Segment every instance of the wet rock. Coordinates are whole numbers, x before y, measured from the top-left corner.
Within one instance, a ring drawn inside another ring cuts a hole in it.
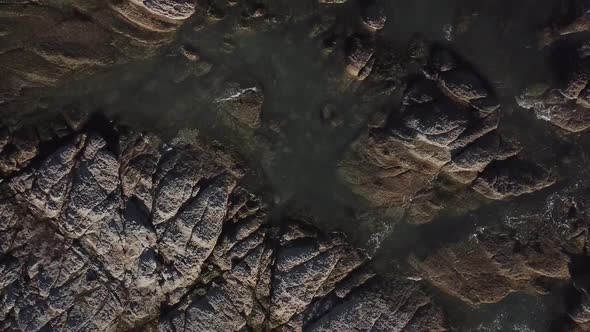
[[[37,156],[39,149],[39,141],[33,128],[22,128],[12,133],[4,132],[2,148],[0,150],[0,174],[6,176],[19,170],[25,167]]]
[[[346,69],[348,73],[359,80],[363,80],[370,74],[374,61],[373,55],[374,53],[374,46],[370,38],[355,35],[348,38],[345,47],[345,52],[347,56],[347,65]]]
[[[441,75],[441,81],[450,92],[459,99],[467,101],[484,98],[488,96],[486,91],[482,83],[473,72],[459,69],[460,70],[454,70]],[[443,67],[442,69],[447,69]]]
[[[200,142],[189,132],[182,132],[174,139],[164,142],[155,135],[141,133],[122,127],[112,127],[110,133],[80,130],[57,144],[55,150],[42,153],[38,162],[0,184],[3,195],[8,194],[0,203],[0,273],[1,277],[0,318],[2,328],[16,330],[62,329],[68,326],[101,330],[143,328],[230,331],[253,329],[301,330],[311,324],[316,331],[344,325],[349,315],[345,313],[360,305],[366,309],[358,313],[359,321],[380,316],[375,326],[439,330],[443,325],[443,313],[418,283],[389,278],[370,281],[375,275],[367,265],[369,259],[363,251],[350,245],[342,234],[325,234],[309,224],[285,219],[279,228],[268,224],[266,205],[255,196],[235,184],[240,176],[230,156]],[[391,288],[391,297],[380,298],[378,289]],[[83,128],[97,128],[95,124]]]
[[[524,292],[547,310],[552,330],[586,331],[590,325],[587,246],[590,210],[586,164],[590,100],[586,2],[564,2],[550,15],[551,27],[542,34],[544,51],[528,47],[534,39],[528,17],[514,19],[505,15],[527,5],[462,3],[433,17],[431,33],[446,42],[438,45],[414,34],[407,50],[395,42],[409,37],[413,27],[399,21],[386,30],[387,15],[404,16],[412,6],[393,8],[381,0],[288,2],[155,0],[71,1],[64,2],[15,0],[0,4],[0,260],[0,331],[78,330],[132,331],[440,331],[462,329],[463,317],[504,306],[509,293]],[[482,36],[476,22],[505,37],[514,35],[524,47],[502,44],[505,38],[485,40],[485,47],[457,47]],[[538,81],[516,97],[519,109],[509,103],[520,74]],[[537,71],[531,64],[539,62],[554,72]]]
[[[429,254],[424,258],[414,256],[410,258],[410,262],[418,270],[419,274],[434,284],[438,288],[469,303],[476,304],[498,302],[510,293],[521,290],[532,289],[536,279],[542,277],[568,279],[567,257],[542,237],[546,235],[535,233],[537,238],[532,237],[525,242],[514,238],[498,229],[484,227],[477,230],[469,239],[440,248]]]
[[[17,4],[2,5],[2,26],[11,26],[14,33],[10,33],[3,41],[4,49],[0,58],[4,68],[12,68],[2,76],[7,78],[0,87],[0,94],[4,102],[17,99],[27,89],[45,89],[59,85],[66,77],[83,76],[98,72],[107,67],[137,59],[143,59],[153,55],[160,46],[172,40],[174,33],[181,23],[193,13],[195,5],[193,1],[176,1],[160,0],[150,1],[125,0],[109,2],[92,1],[84,2],[73,2],[61,5]]]
[[[431,64],[437,71],[442,72],[446,72],[452,70],[458,66],[457,59],[455,55],[450,52],[450,50],[442,48],[437,48],[432,51]],[[481,83],[476,83],[477,85],[481,85]]]
[[[500,109],[493,93],[471,67],[450,51],[439,47],[433,47],[430,58],[425,65],[424,76],[415,78],[409,82],[402,97],[400,112],[392,111],[388,119],[376,128],[369,129],[369,134],[356,147],[356,154],[341,165],[342,174],[357,192],[378,206],[397,206],[408,211],[420,223],[424,222],[424,217],[439,210],[441,205],[437,198],[443,193],[432,189],[433,181],[442,176],[456,183],[481,186],[478,177],[494,160],[503,160],[518,153],[517,144],[502,139],[496,131]],[[539,189],[544,185],[532,185],[530,192]],[[485,194],[490,198],[500,199],[502,197]],[[415,209],[425,209],[424,214]]]
[[[387,330],[401,330],[424,329],[436,331],[444,329],[444,319],[440,310],[427,295],[419,282],[405,280],[394,277],[380,278],[367,266],[362,265],[368,259],[360,251],[352,251],[337,237],[322,238],[319,243],[314,244],[308,240],[316,235],[312,232],[301,233],[302,225],[290,224],[283,236],[277,258],[274,282],[271,286],[272,293],[271,312],[271,323],[280,331],[300,331],[306,329],[314,331],[328,331],[339,328],[344,329],[368,330],[372,328]],[[312,288],[308,288],[310,280],[314,280]],[[384,296],[378,294],[389,294]]]
[[[191,0],[146,0],[142,1],[138,0],[131,0],[131,2],[144,7],[153,13],[164,18],[171,20],[183,20],[188,18],[194,13],[195,9],[195,2]]]
[[[373,329],[387,331],[412,331],[417,330],[440,331],[446,330],[441,313],[437,307],[429,303],[430,301],[417,282],[398,280],[387,282],[376,280],[370,280],[367,286],[355,291],[350,298],[337,306],[334,311],[328,313],[310,326],[310,331],[357,330],[365,331]]]
[[[190,48],[190,47],[181,46],[180,51],[181,54],[187,59],[194,62],[200,60],[200,57],[198,53]]]
[[[377,98],[380,96],[388,95],[396,93],[404,89],[407,82],[407,64],[404,58],[393,45],[383,45],[375,51],[373,65],[369,76],[363,82],[360,88],[363,94],[368,97]],[[382,111],[386,115],[386,111]]]
[[[551,280],[568,280],[580,272],[580,279],[573,280],[583,280],[584,270],[577,270],[586,264],[579,263],[585,259],[578,254],[586,242],[585,222],[581,222],[579,215],[587,209],[583,203],[573,198],[588,189],[574,187],[552,194],[544,203],[545,207],[537,211],[532,211],[522,208],[506,211],[502,220],[496,220],[490,223],[478,219],[470,235],[433,248],[415,253],[409,259],[420,275],[445,292],[472,304],[494,303],[506,297],[509,293],[522,291],[545,294],[548,288],[541,286]],[[585,320],[583,305],[571,313],[581,322]],[[583,283],[576,282],[577,287],[585,287]]]
[[[429,46],[423,35],[417,33],[411,36],[407,50],[408,55],[412,60],[418,61],[422,64],[424,64],[423,61],[427,61],[429,56]]]
[[[474,183],[474,189],[486,197],[493,199],[502,199],[511,196],[517,196],[539,190],[552,185],[555,181],[555,179],[548,170],[536,165],[515,159],[508,159],[510,160],[501,161],[490,164]]]
[[[381,0],[369,0],[361,2],[361,15],[363,22],[369,29],[374,30],[379,30],[383,28],[387,19],[384,6]]]
[[[215,99],[215,103],[226,116],[229,116],[231,120],[249,128],[257,129],[260,125],[262,107],[264,100],[264,95],[261,88],[257,86],[249,87],[242,87],[236,83],[229,83],[219,97]]]
[[[590,19],[588,15],[588,4],[584,1],[574,1],[563,5],[560,11],[556,11],[553,16],[555,23],[538,33],[538,41],[539,47],[547,47],[560,40],[579,33],[590,31]]]
[[[560,23],[542,32],[541,45],[546,46],[554,44],[548,51],[554,62],[564,64],[559,68],[554,68],[557,79],[552,81],[545,81],[529,82],[528,85],[516,99],[520,107],[533,111],[537,118],[546,121],[569,132],[581,132],[590,126],[589,113],[590,104],[588,83],[590,75],[586,53],[586,44],[583,38],[578,37],[588,30],[587,4],[580,3],[576,4],[570,4],[570,12],[565,21],[570,22],[563,25],[564,17],[556,18]],[[556,15],[560,15],[559,11]]]
[[[579,95],[573,99],[566,97],[561,91],[548,88],[543,92],[535,91],[535,86],[526,90],[521,96],[517,97],[517,101],[520,107],[533,111],[537,118],[541,120],[550,122],[558,127],[571,132],[578,132],[586,130],[590,125],[590,110],[589,106],[585,100],[585,91],[580,91]]]

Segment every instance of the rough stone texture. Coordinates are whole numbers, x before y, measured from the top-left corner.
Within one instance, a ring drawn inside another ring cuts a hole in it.
[[[173,1],[163,0],[146,0],[142,1],[136,0],[131,0],[131,2],[146,8],[151,12],[170,20],[181,20],[185,19],[189,17],[194,13],[195,7],[195,2],[190,0],[177,0]]]
[[[385,12],[383,1],[375,0],[377,1],[370,0],[362,2],[362,14],[361,12],[362,19],[369,29],[376,30],[382,29],[385,25],[387,18]]]
[[[564,7],[573,18],[564,23],[553,25],[545,29],[539,36],[540,45],[547,48],[554,58],[554,62],[564,64],[559,68],[555,68],[559,79],[555,82],[531,82],[516,99],[520,107],[534,111],[537,118],[551,123],[566,131],[573,132],[580,132],[590,127],[590,86],[588,82],[590,77],[587,39],[581,37],[590,30],[587,3],[574,1]]]
[[[374,47],[370,36],[355,36],[357,35],[349,37],[347,41],[346,49],[347,55],[347,60],[348,64],[346,69],[349,74],[361,80],[365,79],[370,74],[374,61],[373,55],[374,51]]]
[[[256,128],[260,127],[260,123],[261,111],[264,99],[264,96],[261,88],[257,86],[242,88],[237,84],[229,84],[215,101],[215,102],[223,113],[228,115],[230,122],[235,122],[250,128]]]
[[[27,90],[58,86],[66,80],[98,72],[105,67],[147,57],[154,54],[158,47],[170,41],[179,24],[191,14],[195,4],[185,3],[171,7],[163,6],[166,1],[148,1],[142,2],[125,0],[121,1],[70,1],[63,3],[48,0],[44,1],[11,1],[0,3],[0,25],[2,29],[0,36],[0,72],[3,78],[0,88],[0,104],[6,103],[17,98]]]
[[[590,329],[588,237],[589,213],[588,129],[590,125],[588,1],[416,1],[404,5],[380,0],[225,1],[139,0],[88,1],[8,0],[0,3],[0,331],[584,331]]]
[[[448,49],[435,46],[430,49],[430,53],[420,75],[410,81],[403,95],[400,113],[392,111],[387,120],[372,128],[357,143],[353,154],[342,165],[342,175],[359,193],[378,206],[401,206],[416,218],[415,222],[424,222],[424,213],[430,218],[436,215],[431,212],[438,210],[436,196],[441,195],[433,183],[442,177],[461,186],[470,185],[476,191],[487,198],[500,199],[535,191],[551,185],[554,180],[548,172],[530,162],[515,160],[515,156],[518,152],[518,144],[504,140],[496,131],[500,117],[501,107],[492,92],[488,90],[487,85],[471,68]],[[457,191],[456,187],[441,190]]]
[[[416,268],[419,274],[428,280],[440,290],[469,303],[476,304],[500,302],[511,293],[524,291],[535,294],[546,294],[551,292],[551,283],[560,280],[573,283],[572,291],[579,294],[566,309],[567,321],[573,320],[573,324],[565,323],[564,330],[584,330],[584,326],[587,322],[586,296],[587,282],[582,280],[587,276],[586,250],[588,230],[587,223],[588,206],[585,194],[587,187],[575,185],[548,197],[545,203],[545,209],[540,211],[526,211],[518,208],[499,223],[477,227],[468,238],[438,246],[427,252],[422,252],[409,257],[410,264]]]
[[[93,131],[70,132],[53,151],[42,151],[33,156],[35,163],[21,169],[2,184],[1,217],[2,254],[1,320],[3,329],[29,331],[53,329],[119,330],[133,328],[150,328],[166,331],[242,331],[247,328],[289,331],[324,330],[346,325],[350,315],[346,313],[359,305],[366,309],[354,314],[367,318],[366,322],[353,328],[368,331],[371,327],[389,330],[443,329],[444,320],[442,312],[425,292],[422,283],[394,278],[377,278],[367,265],[367,255],[349,245],[341,234],[323,234],[312,226],[287,220],[278,228],[268,223],[265,205],[235,183],[241,175],[228,156],[198,142],[191,133],[185,133],[165,144],[155,136],[114,128],[118,135],[110,138]],[[390,296],[381,297],[383,286],[391,290]]]
[[[560,82],[558,86],[552,87],[546,84],[542,83],[533,84],[529,87],[525,89],[521,95],[517,97],[518,104],[523,108],[532,110],[535,114],[537,118],[547,121],[569,132],[580,132],[590,127],[590,104],[588,82],[590,75],[588,71],[588,58],[581,56],[577,51],[571,51],[567,55],[573,59],[569,60],[573,63],[570,68],[567,68],[563,82]]]

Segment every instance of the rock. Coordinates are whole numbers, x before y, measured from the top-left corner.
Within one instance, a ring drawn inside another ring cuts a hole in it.
[[[539,190],[554,184],[555,180],[549,171],[533,164],[514,159],[504,160],[489,165],[483,173],[476,180],[474,184],[474,189],[486,197],[493,199],[502,199],[511,196],[517,196]]]
[[[563,26],[545,31],[541,43],[546,46],[571,35],[571,41],[559,47],[555,47],[550,50],[551,56],[557,61],[564,63],[563,68],[559,68],[559,79],[554,82],[545,82],[541,81],[531,82],[528,85],[516,99],[520,107],[533,111],[537,118],[549,122],[565,131],[574,132],[580,132],[586,130],[590,125],[590,103],[588,82],[590,78],[589,61],[585,53],[586,46],[584,41],[575,37],[581,33],[588,30],[588,17],[585,11],[580,7],[571,9],[579,16],[570,23]]]
[[[0,203],[0,273],[1,277],[0,318],[2,328],[17,330],[62,329],[66,327],[108,329],[146,328],[156,322],[157,328],[163,330],[178,329],[224,331],[240,331],[246,328],[260,329],[268,327],[280,330],[301,329],[313,319],[316,331],[343,324],[347,318],[343,311],[361,305],[368,309],[358,313],[359,317],[383,316],[375,325],[441,329],[443,325],[443,312],[416,282],[411,287],[399,279],[368,281],[375,275],[367,265],[368,257],[360,250],[353,247],[340,234],[324,234],[312,225],[285,219],[279,230],[268,224],[266,204],[236,184],[238,178],[231,157],[198,141],[187,132],[165,143],[156,136],[116,127],[110,133],[120,133],[115,138],[96,132],[79,131],[65,140],[53,151],[39,155],[40,161],[0,184],[3,193],[10,195]],[[377,291],[386,285],[406,298],[420,297],[418,302],[396,296],[380,299]],[[348,305],[337,301],[350,293],[358,294]],[[400,305],[409,309],[403,315],[396,312]],[[173,308],[162,312],[162,306]]]
[[[260,120],[264,99],[264,95],[261,88],[257,86],[249,87],[241,87],[239,84],[229,83],[221,94],[214,102],[220,107],[222,111],[234,121],[240,124],[253,129],[260,127]]]
[[[587,129],[590,125],[590,74],[587,1],[565,1],[559,6],[535,2],[536,15],[526,15],[531,4],[458,3],[452,8],[429,8],[440,12],[425,33],[440,40],[436,43],[411,32],[427,18],[421,5],[395,6],[380,0],[299,2],[275,1],[111,0],[7,0],[0,7],[0,331],[370,331],[527,330],[584,331],[590,329],[588,234],[590,215]],[[540,35],[543,50],[532,48],[539,19],[550,24]],[[398,42],[410,36],[407,50]],[[518,42],[504,43],[508,35]]]
[[[369,29],[374,30],[379,30],[383,28],[387,19],[384,6],[381,0],[369,0],[361,2],[361,15],[363,22]]]
[[[10,63],[11,70],[3,75],[6,79],[0,87],[0,94],[4,102],[18,99],[22,92],[28,88],[43,89],[60,85],[66,77],[79,75],[83,76],[102,71],[105,67],[151,56],[161,45],[172,40],[174,33],[181,23],[194,12],[195,4],[191,1],[154,0],[150,1],[128,0],[105,2],[91,0],[86,2],[75,1],[61,5],[44,5],[32,4],[26,5],[12,4],[2,5],[3,26],[11,26],[15,33],[2,40],[7,52],[3,51],[0,60],[3,64],[3,68]],[[74,15],[66,19],[66,15]]]
[[[363,81],[370,73],[374,62],[373,53],[374,55],[374,47],[372,44],[371,40],[366,37],[356,36],[352,36],[347,39],[345,49],[347,57],[347,65],[346,69],[349,74]]]
[[[194,50],[190,49],[190,47],[181,46],[180,51],[180,52],[184,57],[190,61],[198,61],[200,60],[200,56]]]
[[[576,244],[581,225],[577,223],[577,213],[572,213],[574,204],[580,208],[579,212],[586,210],[585,205],[571,200],[575,194],[569,189],[546,200],[546,210],[526,212],[526,208],[517,208],[511,211],[506,211],[504,220],[497,220],[475,228],[470,235],[443,245],[419,252],[409,258],[411,264],[418,270],[418,274],[431,282],[445,292],[473,304],[496,303],[512,292],[524,291],[546,293],[547,289],[540,286],[549,279],[564,280],[570,279],[573,273],[584,273],[570,267],[580,264],[575,257],[583,245]],[[573,314],[581,320],[584,314],[582,308]]]
[[[195,2],[191,0],[146,0],[142,1],[138,0],[129,0],[135,4],[144,7],[150,11],[150,12],[169,20],[183,20],[188,18],[194,13],[195,9]]]
[[[392,111],[386,121],[368,131],[368,137],[363,137],[362,144],[355,145],[355,150],[341,166],[342,175],[356,193],[366,198],[376,206],[396,206],[407,211],[419,223],[425,222],[424,217],[430,213],[430,219],[441,209],[440,195],[446,195],[430,187],[436,178],[441,176],[461,185],[472,185],[484,196],[494,199],[501,199],[505,196],[492,194],[483,189],[481,174],[492,162],[506,159],[517,154],[519,150],[517,144],[504,140],[496,131],[500,109],[492,92],[473,70],[452,52],[436,46],[431,51],[431,57],[426,65],[424,77],[416,77],[409,82],[401,99],[401,108],[399,112]],[[514,186],[522,186],[522,189],[515,189],[515,195],[536,191],[550,184],[549,179],[538,179],[542,184],[529,184],[526,178],[515,180]],[[425,209],[424,213],[415,209]]]
[[[587,32],[590,28],[590,23],[588,15],[588,4],[583,1],[582,2],[570,3],[565,6],[564,7],[561,12],[556,15],[562,14],[565,17],[557,17],[556,24],[546,28],[538,34],[538,41],[539,47],[547,47],[560,40],[579,33]]]
[[[521,96],[517,97],[517,101],[520,107],[533,111],[538,119],[549,122],[567,131],[574,132],[578,132],[586,130],[590,125],[590,110],[587,106],[585,100],[585,94],[580,95],[578,100],[566,98],[560,91],[554,90],[549,90],[538,96],[532,95],[528,92],[524,92]]]
[[[329,313],[311,325],[310,331],[355,330],[368,331],[373,329],[387,331],[408,331],[417,330],[440,331],[446,330],[439,309],[429,303],[429,299],[415,282],[398,280],[391,282],[384,282],[377,280],[370,280],[368,286],[359,291],[355,292],[353,296],[339,305],[333,312]]]

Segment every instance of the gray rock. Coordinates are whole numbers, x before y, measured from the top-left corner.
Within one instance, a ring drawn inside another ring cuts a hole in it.
[[[381,0],[369,0],[361,2],[361,16],[364,24],[370,29],[374,30],[378,30],[382,29],[385,25],[387,18],[384,5]]]

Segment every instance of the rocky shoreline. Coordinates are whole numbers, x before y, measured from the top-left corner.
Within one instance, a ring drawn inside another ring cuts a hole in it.
[[[590,329],[588,235],[590,215],[588,166],[590,114],[590,21],[584,1],[542,1],[533,12],[528,2],[484,1],[479,4],[450,0],[437,4],[422,0],[412,5],[376,0],[320,1],[252,1],[120,0],[104,1],[0,0],[0,331],[585,331]]]

